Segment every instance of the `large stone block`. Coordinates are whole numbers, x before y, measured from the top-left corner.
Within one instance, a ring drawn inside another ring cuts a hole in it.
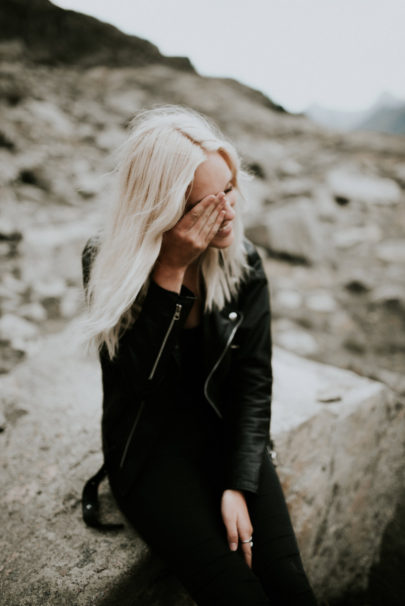
[[[16,368],[12,375],[2,378],[0,385],[5,416],[4,431],[0,435],[2,454],[2,484],[0,493],[2,534],[0,554],[0,594],[6,606],[88,606],[93,605],[192,606],[193,602],[157,558],[150,555],[144,543],[127,524],[123,531],[109,534],[86,528],[81,520],[80,495],[83,483],[101,464],[99,425],[100,421],[101,387],[97,360],[77,353],[71,346],[67,332],[47,338],[41,351]],[[295,525],[306,568],[319,596],[330,598],[365,585],[370,567],[377,556],[383,532],[394,511],[402,475],[404,439],[403,410],[383,385],[334,368],[310,362],[276,349],[274,357],[275,389],[273,412],[273,433],[280,456],[279,472]],[[120,519],[105,482],[101,490],[101,516],[110,521]]]
[[[344,370],[299,358],[285,351],[277,350],[274,359],[274,374],[276,378],[273,402],[273,418],[272,427],[280,460],[279,472],[298,537],[305,566],[318,596],[328,600],[340,598],[345,595],[358,594],[366,590],[372,563],[377,563],[384,530],[395,514],[395,509],[405,486],[404,460],[405,450],[405,406],[385,385]]]

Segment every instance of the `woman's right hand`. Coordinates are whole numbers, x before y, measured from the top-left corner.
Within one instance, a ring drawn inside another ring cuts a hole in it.
[[[162,245],[153,274],[154,280],[162,287],[179,292],[186,269],[204,252],[217,233],[224,219],[226,212],[226,195],[222,192],[216,195],[209,195],[192,207],[173,228],[163,234]]]

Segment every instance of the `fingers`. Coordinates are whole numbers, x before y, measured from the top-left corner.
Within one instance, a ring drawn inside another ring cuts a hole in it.
[[[238,533],[240,540],[240,547],[247,565],[251,568],[252,562],[252,537],[253,529],[248,512],[246,510],[246,515],[238,517]]]
[[[229,546],[232,551],[236,551],[238,547],[238,532],[237,528],[236,519],[230,519],[228,518],[224,520],[226,528],[227,534],[227,538]]]
[[[241,549],[245,560],[247,564],[251,569],[252,566],[252,543],[251,541],[247,542],[242,541],[246,541],[251,538],[252,535],[248,535],[246,539],[242,539],[242,536],[241,539]]]
[[[205,198],[194,206],[192,209],[185,213],[181,221],[185,228],[189,229],[195,226],[200,219],[208,218],[212,212],[218,205],[220,201],[215,195],[210,195]]]
[[[232,551],[236,551],[239,545],[247,565],[251,568],[252,564],[252,534],[253,530],[252,527],[247,520],[243,520],[236,518],[235,519],[229,518],[225,518],[224,520],[226,528],[229,547]]]
[[[239,491],[228,489],[224,491],[221,502],[221,511],[226,530],[228,543],[231,550],[236,552],[239,542],[241,551],[248,566],[251,567],[252,563],[252,537],[253,529],[249,513],[244,495]]]
[[[218,231],[224,219],[226,212],[225,210],[226,200],[223,195],[219,194],[218,196],[209,196],[199,203],[184,216],[179,225],[188,238],[192,239],[195,244],[199,249],[203,250],[207,247]]]
[[[224,205],[220,203],[216,208],[215,207],[206,221],[201,227],[199,235],[208,243],[211,241],[218,231],[225,218],[226,212],[224,209]]]

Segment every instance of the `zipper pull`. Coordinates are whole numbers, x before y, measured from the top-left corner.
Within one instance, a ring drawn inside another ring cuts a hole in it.
[[[176,321],[180,319],[181,312],[182,308],[182,305],[177,303],[175,308],[175,312],[173,318]]]

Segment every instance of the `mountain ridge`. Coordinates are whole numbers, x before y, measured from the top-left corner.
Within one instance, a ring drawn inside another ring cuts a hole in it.
[[[86,67],[92,67],[97,65],[138,67],[155,63],[160,63],[183,71],[196,72],[188,57],[165,57],[154,44],[141,38],[123,33],[115,27],[90,16],[71,10],[63,9],[46,0],[2,0],[0,7],[0,18],[2,25],[0,32],[0,42],[10,42],[17,39],[25,44],[25,56],[32,62],[53,66],[62,64],[79,65]]]

